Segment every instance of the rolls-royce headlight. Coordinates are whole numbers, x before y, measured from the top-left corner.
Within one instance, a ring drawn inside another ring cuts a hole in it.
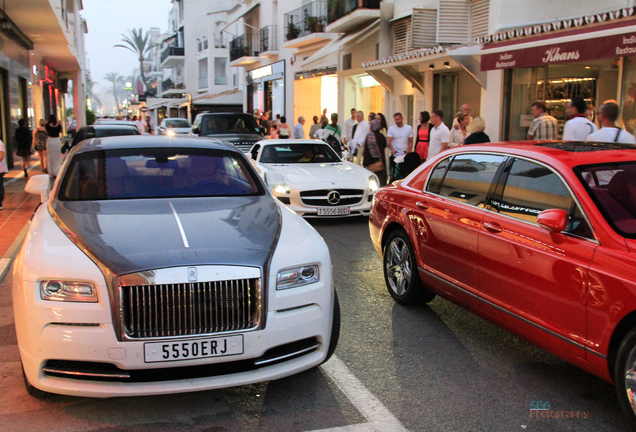
[[[85,282],[75,282],[54,280],[40,281],[40,295],[43,300],[58,301],[83,302],[98,302],[96,286],[91,283]]]
[[[309,265],[281,271],[277,274],[277,289],[279,290],[292,288],[314,283],[319,281],[319,269],[317,265]]]
[[[369,179],[369,188],[371,192],[373,192],[377,191],[379,187],[379,183],[377,178],[374,176],[370,176]]]
[[[281,194],[290,194],[290,188],[285,184],[280,184],[276,186],[275,186],[273,190],[275,192]]]
[[[171,130],[167,130],[166,133],[167,136],[171,136],[171,137],[175,136],[175,132]]]

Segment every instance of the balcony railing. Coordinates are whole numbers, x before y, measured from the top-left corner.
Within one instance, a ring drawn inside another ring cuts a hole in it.
[[[208,78],[206,77],[202,77],[198,78],[198,87],[199,89],[203,89],[208,88]]]
[[[230,62],[246,56],[250,57],[259,55],[260,51],[259,34],[251,34],[247,33],[233,39],[230,43]]]
[[[381,0],[328,0],[329,5],[327,17],[327,23],[330,24],[356,10],[361,8],[370,9],[380,9],[380,4]]]
[[[167,47],[163,52],[161,57],[161,61],[162,63],[165,61],[167,57],[172,56],[184,56],[184,48],[182,47]]]
[[[227,48],[227,40],[223,38],[214,38],[214,44],[215,48]]]
[[[215,77],[215,85],[227,85],[228,78],[226,77],[228,76],[222,76],[224,77],[218,76],[220,77]]]
[[[162,88],[162,92],[165,92],[172,89],[184,89],[185,87],[183,82],[173,82],[170,78],[163,81],[161,86]]]
[[[285,14],[285,40],[288,41],[295,39],[314,33],[323,32],[327,23],[327,0],[317,0],[304,5],[302,7]]]
[[[260,29],[260,49],[261,53],[269,51],[273,51],[278,50],[277,41],[277,25],[269,25]]]

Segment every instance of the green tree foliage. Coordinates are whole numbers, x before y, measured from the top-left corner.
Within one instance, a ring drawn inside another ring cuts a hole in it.
[[[140,76],[144,84],[147,92],[149,88],[144,69],[144,59],[151,49],[159,45],[153,40],[149,31],[145,32],[141,28],[129,30],[129,35],[122,34],[122,42],[125,44],[118,44],[113,46],[127,49],[135,53],[138,57],[140,69]]]

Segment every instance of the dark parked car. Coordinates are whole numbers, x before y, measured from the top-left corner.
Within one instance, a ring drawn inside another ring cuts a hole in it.
[[[87,126],[80,128],[76,135],[74,136],[71,144],[71,148],[78,144],[80,142],[87,139],[115,136],[134,135],[140,135],[139,130],[134,123],[130,124],[127,122],[121,122],[121,124],[95,124],[91,126]]]
[[[244,113],[203,113],[197,115],[193,125],[192,134],[202,137],[209,136],[231,143],[245,153],[249,151],[255,143],[264,138],[263,132],[252,115]]]

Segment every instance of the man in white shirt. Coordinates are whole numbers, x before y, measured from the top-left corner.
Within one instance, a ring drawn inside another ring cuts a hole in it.
[[[342,130],[342,138],[344,139],[344,143],[347,144],[353,138],[352,133],[354,125],[357,125],[356,118],[356,109],[352,107],[351,112],[351,118],[347,119],[344,123]]]
[[[365,144],[366,138],[369,132],[369,126],[368,122],[364,118],[364,114],[361,110],[356,112],[357,125],[356,129],[355,134],[350,141],[349,148],[350,154],[353,155],[357,149]],[[360,153],[358,156],[361,157]]]
[[[305,135],[303,127],[305,120],[303,116],[299,116],[298,118],[298,122],[294,128],[294,138],[297,139],[304,139]]]
[[[613,102],[607,102],[601,106],[598,114],[598,118],[602,128],[588,135],[585,141],[592,142],[619,143],[632,144],[636,144],[636,139],[632,134],[621,128],[616,126],[616,121],[618,118],[619,112],[619,108],[617,104]]]
[[[387,142],[393,156],[402,156],[412,151],[413,141],[413,136],[414,138],[412,127],[403,123],[403,116],[400,112],[394,114],[395,125],[391,126],[388,131],[387,138]]]
[[[146,122],[144,119],[143,114],[140,114],[138,120],[135,120],[135,123],[140,132],[141,135],[144,135],[146,132]]]
[[[449,133],[449,129],[443,122],[444,113],[440,110],[433,110],[431,113],[431,118],[430,120],[434,127],[431,129],[429,137],[429,147],[427,160],[429,160],[441,152],[448,149]]]
[[[572,141],[584,141],[588,135],[597,131],[596,125],[589,120],[586,115],[587,105],[583,98],[573,98],[568,104],[566,110],[566,114],[570,119],[565,123],[563,131],[563,140]]]

